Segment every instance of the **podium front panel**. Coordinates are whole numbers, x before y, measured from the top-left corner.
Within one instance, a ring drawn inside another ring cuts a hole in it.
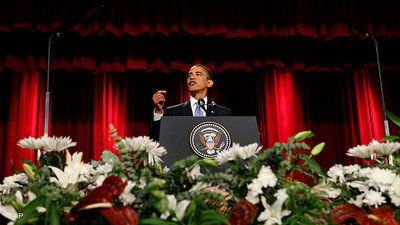
[[[256,118],[254,117],[203,117],[181,116],[166,116],[162,118],[160,128],[160,136],[159,140],[161,145],[167,150],[168,154],[162,157],[163,162],[164,165],[171,166],[176,159],[183,159],[192,155],[196,155],[193,151],[190,145],[190,135],[193,129],[199,124],[205,122],[215,122],[221,125],[229,132],[232,143],[237,143],[242,146],[250,144],[255,142],[260,144],[259,135]]]

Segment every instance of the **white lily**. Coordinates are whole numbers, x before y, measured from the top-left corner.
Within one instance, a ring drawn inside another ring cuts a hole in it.
[[[53,166],[49,166],[53,171],[55,174],[57,178],[53,177],[50,178],[50,182],[53,182],[57,184],[61,187],[70,191],[74,189],[78,181],[78,180],[80,173],[80,168],[82,167],[82,163],[81,161],[82,157],[82,153],[76,153],[76,152],[71,156],[69,152],[67,150],[66,161],[67,166],[65,166],[64,171],[58,168]]]
[[[76,151],[71,157],[71,155],[67,149],[66,154],[66,164],[67,166],[76,167],[80,167],[82,164],[82,157],[83,153],[81,152],[77,153]]]
[[[16,200],[17,203],[25,207],[27,205],[32,201],[36,199],[36,195],[31,191],[29,190],[27,193],[28,200],[26,204],[25,202],[24,204],[23,199],[22,193],[18,190],[15,194]]]
[[[0,215],[1,215],[10,220],[10,222],[6,224],[9,225],[13,225],[16,220],[17,219],[22,216],[21,214],[16,212],[16,211],[12,205],[2,205],[1,200],[0,202]]]
[[[197,177],[203,176],[203,175],[200,171],[200,165],[198,164],[196,164],[189,173],[189,171],[185,171],[187,172],[187,176],[193,178],[191,179],[195,179]]]
[[[265,209],[264,212],[262,212],[256,220],[260,222],[265,221],[264,225],[281,224],[282,224],[282,218],[286,216],[290,215],[291,211],[287,210],[282,210],[282,206],[284,202],[288,197],[287,192],[286,194],[286,189],[281,189],[276,192],[274,196],[278,199],[271,205],[266,202],[266,198],[263,196],[261,196],[261,200],[263,205]]]
[[[58,168],[53,166],[49,166],[53,171],[55,174],[57,178],[57,179],[54,177],[50,177],[50,182],[56,183],[56,184],[65,189],[70,190],[70,191],[74,189],[76,183],[77,183],[80,172],[76,169],[68,166],[65,167],[63,171]]]
[[[167,195],[168,205],[169,210],[167,210],[159,217],[162,219],[166,219],[169,217],[170,213],[169,209],[170,210],[173,210],[175,213],[175,218],[172,219],[175,221],[180,221],[183,219],[184,213],[186,209],[190,202],[189,200],[182,200],[178,204],[174,195]]]
[[[14,224],[14,222],[16,219],[18,215],[18,214],[14,208],[13,206],[9,205],[0,205],[0,214],[11,221],[7,224]]]
[[[341,190],[333,187],[331,181],[327,181],[326,179],[323,179],[323,182],[314,186],[311,190],[311,194],[312,193],[324,199],[332,199],[338,197],[340,194]]]

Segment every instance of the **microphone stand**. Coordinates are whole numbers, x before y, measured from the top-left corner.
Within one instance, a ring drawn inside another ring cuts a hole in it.
[[[378,70],[378,75],[380,84],[380,88],[382,103],[383,108],[386,109],[384,95],[382,77],[382,73],[379,54],[378,42],[375,36],[374,35],[370,35],[374,42],[375,49],[376,53],[377,66]],[[389,126],[386,113],[387,112],[383,111],[384,119],[384,123],[385,135],[388,136],[390,135],[389,128]]]
[[[351,22],[349,20],[338,14],[336,12],[330,11],[331,15],[332,14],[343,23],[347,25],[350,28],[355,30],[364,36],[365,39],[371,38],[374,42],[375,51],[376,55],[376,60],[377,64],[378,74],[380,85],[380,91],[382,103],[383,108],[386,109],[384,95],[384,89],[382,79],[382,71],[380,61],[378,43],[377,38],[372,34],[368,32],[362,28]],[[388,136],[390,135],[389,127],[386,113],[387,112],[383,111],[384,121],[384,125],[385,135]]]
[[[45,111],[44,132],[44,136],[48,136],[49,132],[49,119],[50,97],[50,74],[51,52],[51,47],[53,39],[61,37],[62,34],[72,30],[75,26],[81,23],[89,18],[99,11],[99,10],[105,6],[103,4],[99,4],[94,8],[83,14],[76,17],[72,17],[71,19],[61,26],[50,31],[48,40],[47,63],[46,89],[45,106]],[[37,153],[37,160],[39,160],[41,155],[40,149]]]

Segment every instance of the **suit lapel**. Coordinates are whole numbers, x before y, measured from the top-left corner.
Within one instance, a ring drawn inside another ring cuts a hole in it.
[[[183,116],[193,116],[192,109],[191,110],[190,100],[188,101],[184,103],[183,103],[182,107],[183,105],[182,112]]]

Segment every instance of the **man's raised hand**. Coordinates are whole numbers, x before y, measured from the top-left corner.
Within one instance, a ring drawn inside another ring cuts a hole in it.
[[[159,114],[162,114],[162,109],[166,100],[166,96],[167,92],[164,90],[158,90],[153,96],[153,100],[155,107],[155,112]]]

